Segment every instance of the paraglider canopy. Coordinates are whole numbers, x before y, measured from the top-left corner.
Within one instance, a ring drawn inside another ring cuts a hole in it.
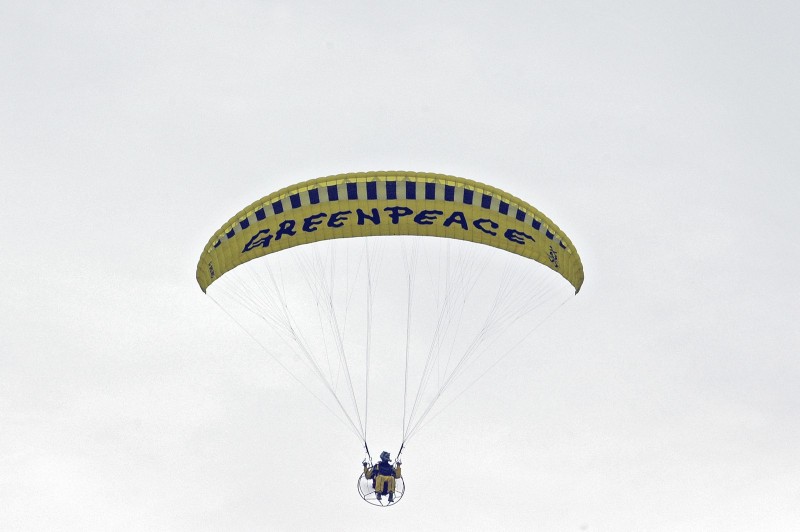
[[[252,204],[235,215],[211,238],[198,264],[197,279],[203,291],[228,271],[250,260],[299,245],[337,238],[389,235],[410,235],[454,238],[496,247],[534,260],[558,272],[579,291],[583,281],[582,264],[570,240],[554,223],[531,205],[499,189],[467,179],[438,174],[410,172],[368,172],[336,175],[312,180],[285,188]]]

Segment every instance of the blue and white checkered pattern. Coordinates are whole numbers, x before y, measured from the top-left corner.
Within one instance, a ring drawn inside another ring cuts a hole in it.
[[[218,237],[214,244],[215,248],[251,225],[268,217],[306,206],[344,200],[440,200],[468,205],[478,205],[484,209],[513,217],[531,227],[544,235],[562,248],[567,249],[561,239],[544,224],[522,208],[508,202],[496,195],[478,192],[464,187],[431,181],[405,179],[395,180],[356,181],[326,185],[322,183],[315,188],[299,191],[261,206]]]

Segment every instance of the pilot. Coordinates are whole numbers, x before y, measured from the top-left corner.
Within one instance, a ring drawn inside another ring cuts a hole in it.
[[[380,502],[382,495],[388,495],[388,503],[394,503],[395,479],[401,477],[401,466],[402,462],[398,460],[396,466],[392,466],[389,452],[385,451],[380,454],[381,461],[370,468],[366,462],[362,462],[364,469],[364,476],[368,479],[373,479],[373,486],[375,489],[377,498]]]

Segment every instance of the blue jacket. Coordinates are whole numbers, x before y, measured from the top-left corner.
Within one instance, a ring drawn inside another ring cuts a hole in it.
[[[378,474],[385,476],[394,476],[395,472],[394,468],[390,462],[386,461],[382,461],[375,464],[375,468]]]

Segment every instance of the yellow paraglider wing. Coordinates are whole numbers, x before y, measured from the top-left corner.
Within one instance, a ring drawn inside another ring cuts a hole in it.
[[[337,238],[395,235],[416,235],[460,239],[503,249],[538,262],[559,273],[579,292],[584,278],[583,268],[578,254],[568,237],[549,219],[529,204],[497,188],[459,177],[427,173],[392,171],[343,174],[319,178],[288,187],[265,197],[239,212],[210,239],[197,265],[197,281],[204,292],[217,279],[232,269],[250,260],[299,245]]]

